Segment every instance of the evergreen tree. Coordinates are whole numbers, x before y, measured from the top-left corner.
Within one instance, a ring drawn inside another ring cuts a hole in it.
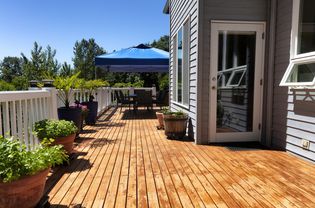
[[[95,57],[102,54],[106,53],[106,51],[101,47],[97,44],[93,38],[89,39],[90,40],[83,39],[80,41],[76,41],[74,48],[74,54],[73,63],[76,71],[81,71],[80,76],[85,79],[89,80],[93,79],[102,78],[97,76],[98,69],[95,66]]]
[[[17,76],[22,76],[23,72],[22,68],[22,64],[23,60],[21,58],[17,57],[5,57],[1,63],[0,64],[1,79],[7,82],[12,82],[13,78]]]

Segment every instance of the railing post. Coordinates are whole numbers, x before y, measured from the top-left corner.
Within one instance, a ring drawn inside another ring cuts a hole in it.
[[[152,96],[156,96],[156,87],[154,87],[156,86],[152,87]]]
[[[134,94],[134,87],[130,87],[129,90],[129,94]]]
[[[51,119],[58,119],[57,106],[57,92],[56,88],[52,87],[48,87],[50,88],[44,88],[42,89],[50,92],[50,99],[51,97],[50,102],[51,102],[50,105],[50,111],[49,115]]]
[[[107,99],[107,105],[110,106],[114,103],[111,102],[113,102],[112,97],[112,89],[110,86],[108,89],[108,93],[107,91],[108,95],[108,99],[107,97],[108,101]]]

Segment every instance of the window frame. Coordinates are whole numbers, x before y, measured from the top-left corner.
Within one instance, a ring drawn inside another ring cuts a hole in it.
[[[173,70],[172,74],[173,78],[172,93],[173,93],[172,100],[171,102],[186,109],[188,109],[190,104],[190,55],[190,29],[191,31],[190,24],[191,26],[190,18],[190,14],[182,23],[176,32],[172,37],[173,43]],[[181,77],[182,79],[181,96],[181,101],[178,101],[178,34],[181,29],[182,33],[182,73]],[[187,63],[187,76],[188,80],[186,80],[188,87],[187,85],[188,92],[185,92],[188,94],[188,98],[187,103],[184,103],[184,90],[183,84],[185,83],[184,78],[184,72],[185,74],[184,65],[184,57],[185,59],[184,48],[187,47],[188,58]],[[186,46],[185,39],[185,32],[184,25],[188,22],[187,26],[188,28],[188,46]]]
[[[228,83],[227,81],[226,87],[239,87],[242,80],[247,70],[247,65],[246,67],[242,66],[239,66],[239,69],[237,69],[233,70],[233,71],[230,77],[229,78]],[[237,83],[238,84],[231,84],[232,81],[237,71],[238,72],[241,71],[242,71],[242,74]]]
[[[225,86],[219,86],[219,88],[224,89],[226,89],[236,87],[240,87],[240,84],[247,71],[247,65],[241,65],[243,66],[239,66],[232,68],[228,69],[218,72],[219,77],[218,75],[217,79],[219,83],[220,78],[227,75],[224,74],[228,73],[232,73],[231,74],[226,83]],[[238,84],[233,85],[231,84],[232,80],[235,75],[236,72],[240,72],[238,71],[243,71],[242,75],[239,80],[238,83]]]
[[[315,75],[312,82],[287,82],[288,79],[293,70],[296,65],[312,63],[315,63],[315,50],[311,52],[303,53],[298,54],[299,32],[300,9],[301,0],[294,0],[293,2],[292,15],[292,24],[290,56],[290,62],[282,78],[279,86],[292,87],[297,87],[314,88],[315,86]]]

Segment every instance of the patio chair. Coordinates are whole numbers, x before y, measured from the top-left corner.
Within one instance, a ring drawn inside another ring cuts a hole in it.
[[[120,105],[120,112],[122,111],[122,107],[128,105],[130,111],[130,105],[133,103],[128,99],[130,98],[126,98],[122,92],[123,91],[115,91],[115,96],[117,100],[117,106]]]
[[[136,102],[136,106],[139,107],[146,107],[148,111],[149,110],[152,110],[153,108],[152,92],[151,91],[141,90],[136,90],[134,91],[137,96]]]
[[[158,94],[157,99],[153,100],[153,104],[157,104],[155,105],[160,107],[160,108],[164,106],[167,106],[168,104],[168,90],[161,90]]]

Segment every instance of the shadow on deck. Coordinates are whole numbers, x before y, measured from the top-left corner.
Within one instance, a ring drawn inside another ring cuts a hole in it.
[[[45,189],[52,207],[210,207],[315,207],[315,166],[309,163],[284,152],[268,150],[259,145],[249,143],[245,146],[237,144],[203,145],[196,145],[192,142],[172,140],[167,140],[163,132],[156,129],[157,122],[155,116],[155,112],[140,110],[136,113],[126,110],[121,113],[112,109],[102,115],[95,126],[86,126],[83,133],[76,144],[75,152],[69,165],[65,165],[54,169],[54,173],[49,178]]]

